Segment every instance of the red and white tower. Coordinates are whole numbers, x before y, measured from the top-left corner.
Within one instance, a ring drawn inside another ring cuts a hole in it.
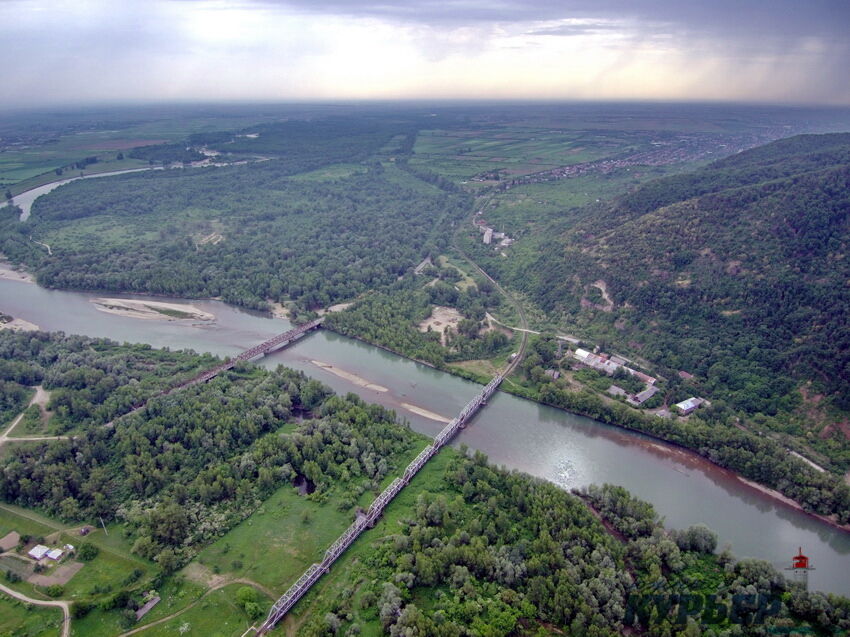
[[[808,591],[808,572],[815,569],[811,564],[809,558],[803,554],[800,546],[798,549],[798,554],[792,558],[791,566],[786,568],[785,570],[789,570],[793,573],[791,578],[793,582],[800,584]]]

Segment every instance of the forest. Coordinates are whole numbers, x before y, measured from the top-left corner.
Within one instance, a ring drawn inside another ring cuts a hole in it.
[[[555,323],[656,365],[659,375],[674,379],[681,370],[695,376],[695,389],[728,408],[728,421],[744,417],[789,438],[802,438],[838,470],[850,468],[850,453],[843,433],[828,423],[841,419],[850,405],[847,380],[850,347],[845,317],[850,298],[846,252],[850,203],[850,134],[793,137],[734,155],[697,170],[648,183],[607,203],[595,203],[542,225],[529,240],[537,251],[524,250],[517,259],[503,259],[469,237],[464,246],[483,267],[523,293]],[[596,283],[602,280],[614,303],[610,311],[600,308]]]
[[[268,301],[292,300],[305,310],[353,299],[364,292],[388,284],[447,241],[441,225],[465,211],[464,198],[433,189],[409,187],[407,175],[391,167],[373,166],[369,172],[330,182],[295,181],[285,178],[271,161],[257,166],[202,169],[198,172],[166,171],[122,176],[108,188],[79,181],[39,199],[30,226],[17,225],[9,214],[2,240],[4,253],[27,262],[43,286],[155,293],[197,297],[220,297],[229,303],[264,310]],[[28,237],[33,232],[53,245],[53,256],[35,250]],[[220,240],[203,242],[203,237],[218,235]],[[104,223],[110,230],[100,235]]]
[[[392,164],[369,160],[356,174],[326,179],[309,177],[309,171],[340,161],[364,161],[406,127],[399,125],[370,125],[357,119],[313,124],[293,122],[259,127],[219,143],[235,152],[263,152],[266,160],[236,166],[150,171],[71,183],[39,198],[27,223],[17,223],[12,207],[0,211],[0,252],[32,269],[39,283],[48,287],[150,293],[197,297],[219,297],[230,303],[254,309],[268,309],[268,301],[291,301],[301,310],[310,310],[353,299],[369,290],[388,285],[426,256],[438,254],[448,241],[448,228],[468,210],[468,196],[431,186]],[[149,146],[137,151],[160,161],[173,146]],[[33,241],[37,239],[51,246],[50,254]],[[221,135],[206,134],[212,142]]]
[[[147,398],[193,376],[200,370],[213,366],[216,360],[212,355],[154,349],[147,345],[121,345],[109,340],[45,333],[19,333],[0,330],[0,380],[5,390],[0,395],[7,412],[20,412],[29,396],[29,386],[40,384],[51,392],[51,428],[56,434],[106,423],[127,412]]]
[[[274,490],[302,475],[316,487],[316,497],[332,489],[343,489],[350,494],[349,509],[358,495],[377,488],[382,478],[400,463],[399,455],[412,450],[419,437],[395,422],[395,413],[362,402],[357,396],[335,397],[327,388],[297,372],[281,368],[270,372],[244,364],[208,383],[150,399],[144,408],[115,421],[114,426],[102,426],[124,405],[122,387],[140,385],[135,400],[157,386],[149,376],[151,368],[162,368],[157,376],[174,383],[175,364],[193,368],[199,357],[190,353],[164,351],[97,340],[40,333],[34,336],[0,331],[0,357],[5,375],[21,381],[39,381],[54,395],[47,409],[54,410],[66,428],[77,428],[79,435],[67,440],[15,445],[0,461],[0,500],[43,511],[67,522],[100,518],[121,520],[134,536],[133,552],[157,562],[168,573],[189,560],[201,548],[246,517]],[[284,436],[276,433],[296,418],[303,423]],[[74,411],[65,406],[86,400],[89,409]],[[106,387],[102,370],[112,382]]]
[[[439,637],[571,634],[593,636],[621,635],[630,630],[656,637],[758,635],[791,628],[840,635],[850,627],[850,601],[837,596],[809,593],[788,583],[769,563],[750,559],[737,561],[726,548],[717,555],[717,536],[701,524],[684,530],[665,530],[651,504],[636,499],[623,488],[611,485],[593,486],[574,496],[547,482],[490,466],[485,455],[462,450],[453,456],[439,481],[415,497],[401,519],[340,567],[342,573],[321,588],[302,633],[311,636],[334,634],[386,634],[394,636]]]

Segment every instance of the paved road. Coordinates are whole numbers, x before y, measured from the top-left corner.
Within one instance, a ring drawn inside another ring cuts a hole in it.
[[[35,605],[61,608],[63,612],[63,624],[61,633],[62,637],[70,637],[70,604],[68,601],[58,600],[47,601],[34,599],[7,587],[0,583],[0,591],[24,602]]]

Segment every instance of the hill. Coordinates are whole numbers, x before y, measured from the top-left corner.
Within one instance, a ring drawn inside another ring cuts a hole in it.
[[[819,414],[830,412],[833,418],[801,425],[820,424],[818,445],[846,449],[836,414],[850,408],[850,333],[847,329],[847,310],[850,305],[850,266],[846,254],[850,238],[850,133],[791,137],[723,159],[693,172],[657,180],[611,202],[561,219],[546,230],[558,238],[542,242],[536,259],[500,267],[504,277],[560,322],[662,366],[672,377],[681,369],[697,376],[703,390],[740,413],[772,416],[801,411],[816,404]],[[785,421],[789,433],[800,433],[800,421]],[[601,301],[602,288],[613,303]]]

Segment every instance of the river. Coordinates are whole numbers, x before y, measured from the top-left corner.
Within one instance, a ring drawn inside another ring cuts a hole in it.
[[[623,485],[636,495],[651,502],[669,527],[681,528],[702,522],[718,532],[721,546],[729,542],[737,557],[759,557],[783,569],[801,546],[817,569],[810,573],[810,588],[850,595],[850,535],[772,499],[741,482],[736,476],[684,451],[663,445],[650,438],[500,392],[453,443],[484,451],[492,462],[546,479],[566,488],[608,482]],[[290,347],[257,362],[270,368],[281,364],[304,371],[341,393],[354,392],[367,400],[392,408],[416,430],[434,436],[444,425],[405,408],[406,403],[451,419],[481,387],[477,385],[360,342],[321,329]],[[33,284],[0,279],[0,311],[33,322],[42,328],[173,348],[186,348],[230,356],[291,327],[287,321],[240,310],[217,301],[191,301],[194,306],[217,315],[213,325],[135,319],[99,312],[89,300],[100,294],[46,290]],[[312,362],[322,362],[365,379],[387,391],[365,388]],[[150,298],[181,303],[184,299]]]
[[[34,201],[39,197],[50,192],[58,187],[76,180],[103,177],[135,172],[145,171],[155,169],[161,169],[161,167],[144,167],[138,168],[91,174],[73,177],[53,182],[36,187],[20,194],[13,198],[12,203],[21,208],[20,221],[25,221],[29,218]],[[0,205],[0,209],[9,203],[5,201]]]

